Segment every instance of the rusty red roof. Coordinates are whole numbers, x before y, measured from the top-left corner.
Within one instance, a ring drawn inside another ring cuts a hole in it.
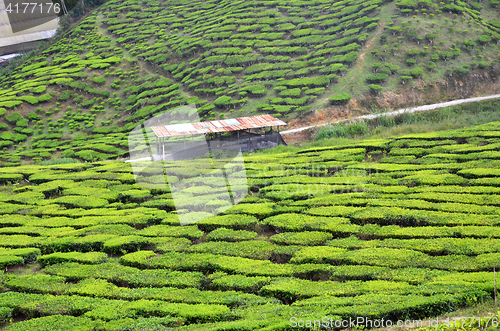
[[[262,115],[230,119],[195,123],[176,124],[164,126],[160,126],[150,127],[158,137],[178,136],[211,133],[235,131],[256,128],[287,125],[286,123],[270,115],[266,114],[267,115]]]

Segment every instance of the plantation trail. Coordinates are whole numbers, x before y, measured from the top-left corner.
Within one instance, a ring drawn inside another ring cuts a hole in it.
[[[362,71],[365,65],[365,57],[366,53],[370,50],[373,44],[377,38],[383,31],[387,23],[386,21],[382,21],[378,27],[377,31],[373,37],[369,40],[366,43],[363,47],[356,61],[354,69],[350,71],[345,78],[349,77],[347,81],[343,81],[341,87],[334,92],[338,93],[345,89],[346,86],[349,86],[350,82]],[[389,13],[393,12],[395,8],[395,3],[391,3],[393,4],[385,10],[388,14]],[[323,105],[329,101],[326,97],[322,102]]]
[[[351,76],[347,82],[344,82],[344,84],[340,89],[336,90],[337,93],[342,91],[360,72],[363,68],[365,64],[365,55],[366,53],[371,47],[376,38],[381,34],[386,24],[386,22],[382,22],[382,23],[378,28],[376,33],[364,46],[362,52],[359,56],[356,62],[356,64]],[[327,103],[329,99],[325,99],[322,103]]]

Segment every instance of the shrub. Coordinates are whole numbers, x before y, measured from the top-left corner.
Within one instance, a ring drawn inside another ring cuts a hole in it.
[[[37,274],[29,274],[21,276],[16,275],[16,276],[11,277],[6,281],[5,285],[11,289],[24,292],[33,293],[42,293],[61,294],[65,291],[69,289],[71,285],[66,283],[64,277],[52,276],[39,273]]]
[[[372,85],[369,85],[370,91],[373,93],[378,94],[383,88],[382,86],[374,84],[370,84]]]
[[[221,108],[230,104],[231,100],[232,100],[231,97],[227,96],[221,96],[214,101],[214,105],[215,105],[220,108]]]
[[[470,71],[470,67],[467,65],[460,67],[456,69],[456,73],[457,71],[458,76],[466,76]]]
[[[478,39],[482,44],[486,44],[491,42],[492,40],[491,36],[487,35],[481,35]]]
[[[17,112],[14,112],[6,116],[5,117],[5,118],[9,123],[14,124],[19,121],[23,119],[24,119],[22,115]]]
[[[240,203],[225,211],[225,213],[232,214],[246,214],[254,216],[260,219],[270,216],[278,214],[282,212],[288,208],[286,207],[282,207],[277,205],[273,203],[258,203],[252,204]]]
[[[379,73],[375,73],[377,74],[370,75],[366,77],[367,82],[372,83],[380,83],[386,80],[388,76],[387,74]]]
[[[53,202],[71,207],[82,208],[87,208],[89,209],[102,207],[108,204],[107,200],[99,198],[87,196],[88,197],[78,196],[65,196],[54,199]]]
[[[0,325],[1,325],[10,321],[12,317],[14,308],[4,307],[0,307]]]
[[[279,92],[279,95],[284,97],[288,96],[297,97],[301,95],[301,91],[300,88],[296,88],[294,89],[290,89]]]
[[[346,251],[346,249],[331,247],[320,246],[318,247],[306,247],[295,253],[289,263],[295,263],[299,264],[306,263],[334,263],[339,260],[341,260],[343,255]]]
[[[45,85],[42,85],[38,86],[32,89],[31,91],[36,94],[40,94],[45,92],[47,88],[47,86]]]
[[[45,94],[38,97],[38,102],[50,102],[48,101],[52,100],[52,96],[48,94]]]
[[[106,83],[106,79],[103,77],[102,77],[98,76],[100,77],[95,77],[93,78],[93,82],[98,85],[102,85]]]
[[[39,100],[38,99],[38,98],[32,96],[26,95],[27,96],[23,96],[19,97],[19,99],[27,102],[32,105],[33,105],[37,104]]]
[[[316,134],[315,140],[329,139],[331,138],[344,137],[348,136],[347,126],[346,125],[341,123],[338,123],[334,125],[336,126],[330,127],[322,127],[317,135]]]
[[[220,228],[210,232],[207,236],[207,240],[212,241],[238,241],[255,239],[258,235],[256,232],[243,230],[236,230]]]
[[[65,90],[58,95],[57,100],[60,101],[64,101],[68,100],[71,96],[71,94],[72,94],[70,90]],[[57,108],[56,111],[57,113]]]
[[[266,241],[254,240],[250,241],[230,242],[219,241],[215,243],[215,241],[199,244],[186,249],[190,252],[208,253],[222,255],[236,256],[249,258],[263,260],[267,260],[271,258],[273,252],[284,251],[281,248]],[[293,247],[287,252],[294,251]]]
[[[16,256],[4,255],[0,255],[0,268],[4,269],[5,268],[11,266],[17,265],[21,265],[24,263],[24,259],[22,257]]]
[[[204,232],[199,230],[196,225],[182,226],[155,225],[153,225],[139,231],[138,234],[143,236],[154,237],[162,236],[175,237],[184,237],[190,239],[197,239],[201,238],[204,234]]]
[[[348,103],[352,97],[349,93],[343,93],[341,94],[337,94],[333,96],[333,97],[329,99],[330,104],[335,105],[344,105]]]
[[[416,64],[418,62],[414,59],[408,59],[407,58],[406,63],[408,66],[412,66]]]
[[[323,243],[333,238],[333,236],[329,233],[320,232],[312,231],[302,232],[296,233],[288,232],[275,235],[270,238],[271,241],[279,244],[294,245],[318,245]]]
[[[423,70],[423,69],[418,67],[411,70],[411,75],[416,78],[422,75],[424,71]]]
[[[81,106],[85,108],[89,108],[91,106],[95,104],[95,99],[96,98],[85,101],[81,103]]]
[[[411,76],[400,76],[401,83],[404,85],[407,83],[412,81],[413,79],[413,77]]]
[[[95,264],[104,263],[107,259],[107,254],[100,252],[89,252],[85,253],[77,252],[69,252],[65,253],[59,252],[46,255],[38,256],[38,261],[42,267],[55,264],[67,262],[76,262],[84,264]]]
[[[17,120],[16,125],[17,127],[24,128],[28,127],[29,123],[28,119],[22,119],[18,121]]]
[[[365,122],[362,122],[358,123],[352,124],[347,127],[347,131],[349,135],[354,136],[358,135],[362,135],[368,132],[368,127],[366,123]]]
[[[69,330],[90,330],[95,327],[96,328],[100,327],[101,323],[96,322],[89,318],[80,316],[78,317],[63,315],[55,314],[57,315],[46,316],[27,320],[14,324],[9,327],[12,331],[18,331],[32,329],[32,330],[39,329],[53,329],[55,325],[61,328]]]
[[[0,255],[19,256],[23,258],[24,259],[24,263],[31,263],[35,261],[37,257],[40,253],[40,249],[36,248],[22,248],[14,249],[0,248]]]
[[[34,121],[41,120],[42,117],[34,112],[30,112],[27,116],[29,120]]]
[[[129,235],[131,236],[121,236],[110,239],[104,242],[103,246],[103,250],[115,254],[124,253],[136,251],[146,247],[148,243],[148,239],[140,236]]]
[[[105,279],[112,281],[120,281],[133,286],[147,286],[160,287],[164,286],[181,287],[198,287],[202,278],[202,274],[197,272],[187,272],[173,271],[161,269],[153,270],[141,270],[136,268],[120,265],[116,263],[105,263],[97,265],[83,265],[75,263],[64,263],[62,264],[57,264],[46,267],[44,271],[49,274],[65,277],[70,280],[79,280],[87,278],[91,275],[96,278]]]
[[[240,275],[227,275],[217,278],[213,279],[211,283],[211,287],[215,289],[227,291],[230,290],[239,290],[252,293],[256,293],[259,289],[266,285],[270,283],[272,279],[271,277],[258,277],[260,276],[252,277]]]
[[[123,201],[129,201],[138,202],[143,201],[151,196],[150,192],[147,190],[128,190],[120,192],[119,193],[119,198]]]
[[[23,104],[23,102],[19,100],[14,100],[16,101],[6,101],[0,102],[0,108],[2,107],[11,108],[11,109]]]
[[[205,231],[212,231],[220,227],[230,228],[235,229],[251,229],[255,226],[258,221],[256,217],[247,215],[219,215],[203,219],[196,223],[199,228]]]
[[[267,218],[260,222],[263,224],[271,226],[279,231],[311,231],[311,230],[332,232],[337,234],[342,232],[345,225],[353,226],[351,233],[357,226],[350,224],[347,218],[333,217],[321,217],[298,214],[282,214]]]
[[[245,90],[249,92],[253,95],[263,95],[267,93],[267,89],[264,86],[260,85],[252,85],[245,88]]]

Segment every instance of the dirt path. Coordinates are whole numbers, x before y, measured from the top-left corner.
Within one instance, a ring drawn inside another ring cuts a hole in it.
[[[385,26],[388,23],[384,21],[379,24],[377,31],[373,37],[369,40],[366,43],[363,47],[356,61],[355,67],[349,72],[350,77],[347,81],[343,82],[343,85],[335,92],[338,93],[345,89],[349,84],[361,71],[364,67],[365,63],[365,56],[366,54],[373,44],[378,36],[383,32]],[[394,2],[391,7],[387,10],[392,12],[395,6]],[[329,99],[325,99],[322,103],[327,103]]]
[[[430,110],[452,106],[467,103],[475,102],[484,100],[500,98],[500,94],[496,94],[487,96],[456,100],[447,102],[433,104],[410,108],[401,109],[396,111],[387,112],[383,113],[366,115],[351,118],[343,119],[336,122],[340,122],[348,120],[359,119],[374,119],[378,117],[385,116],[392,116],[404,113],[412,113]],[[296,134],[305,130],[315,127],[324,126],[329,124],[325,123],[321,124],[303,127],[290,130],[282,131],[281,132],[282,135]]]
[[[380,35],[384,28],[386,24],[386,22],[382,22],[382,23],[378,28],[377,32],[376,33],[364,46],[361,54],[358,56],[355,67],[353,70],[353,73],[349,80],[346,82],[344,84],[341,88],[336,91],[337,93],[343,90],[358,74],[363,68],[365,64],[365,57],[366,53],[370,48],[377,37]],[[325,103],[329,100],[325,99]]]

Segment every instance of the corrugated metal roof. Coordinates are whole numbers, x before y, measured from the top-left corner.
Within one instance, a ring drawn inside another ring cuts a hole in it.
[[[286,123],[267,114],[266,115],[262,115],[214,121],[170,125],[164,126],[159,126],[151,127],[157,137],[179,136],[186,135],[203,134],[208,133],[225,132],[275,126],[280,126],[287,125]]]

